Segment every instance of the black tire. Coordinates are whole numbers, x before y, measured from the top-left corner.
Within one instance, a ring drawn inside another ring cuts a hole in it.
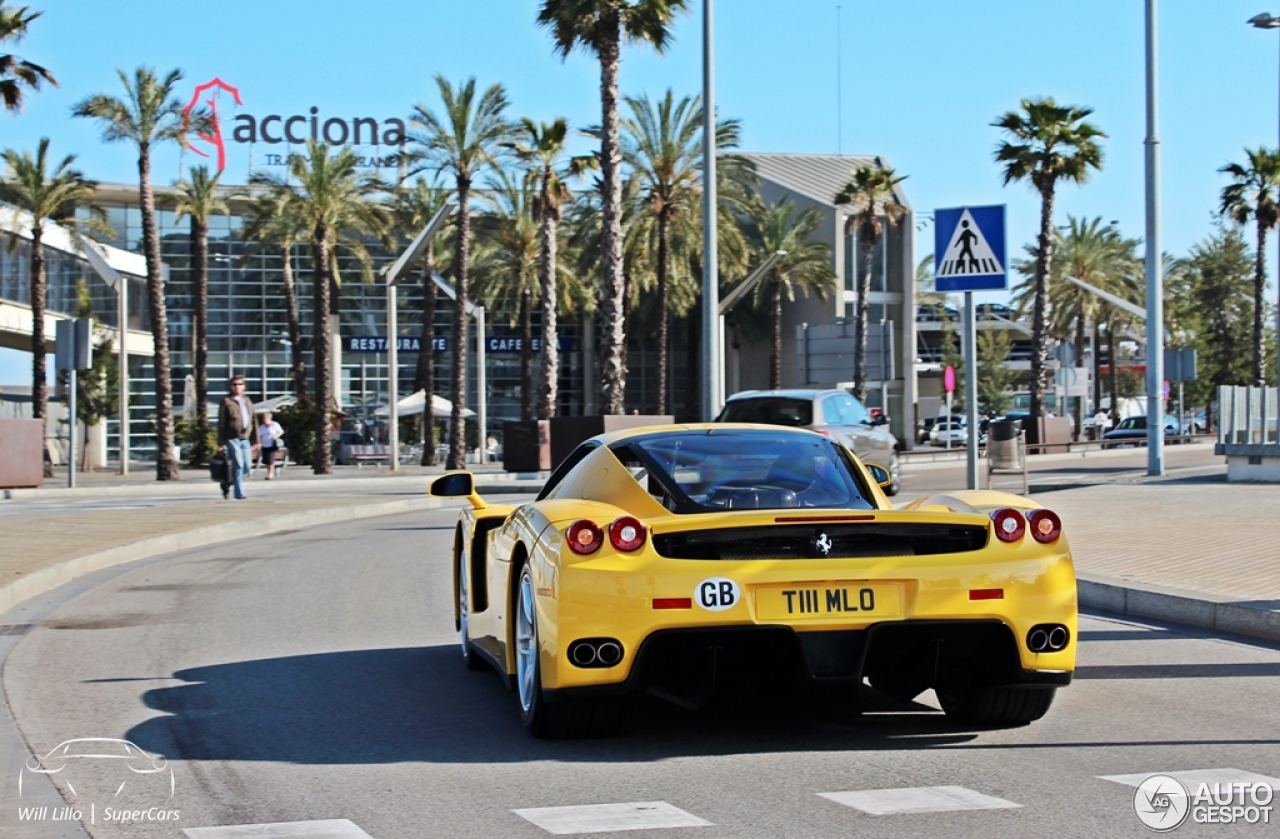
[[[460,644],[463,660],[467,670],[478,671],[487,669],[487,664],[475,651],[469,637],[469,570],[466,555],[460,552],[458,556],[458,604]]]
[[[973,686],[964,688],[934,688],[946,717],[961,723],[985,727],[1000,728],[1023,726],[1044,716],[1052,704],[1056,691],[1055,687],[1006,687]]]
[[[525,563],[519,572],[514,605],[515,615],[512,623],[517,635],[517,696],[521,709],[522,723],[533,736],[540,739],[581,739],[607,736],[616,732],[625,718],[626,704],[620,700],[597,700],[548,703],[543,697],[538,649],[536,607],[529,565]],[[522,644],[532,644],[532,652],[522,655]],[[527,661],[528,673],[520,664]]]
[[[891,479],[889,486],[884,489],[886,496],[896,496],[901,490],[900,460],[896,452],[892,456],[888,469]]]

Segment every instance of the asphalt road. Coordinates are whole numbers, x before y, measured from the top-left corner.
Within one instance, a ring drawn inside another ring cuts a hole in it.
[[[515,698],[492,672],[467,672],[459,657],[453,628],[448,553],[456,508],[287,533],[199,550],[98,574],[29,607],[20,634],[0,635],[7,702],[30,748],[41,754],[71,738],[123,738],[170,760],[173,796],[145,787],[132,800],[180,812],[177,821],[109,825],[95,806],[92,837],[181,837],[185,828],[197,839],[279,836],[484,839],[552,836],[535,822],[563,813],[514,813],[525,809],[646,803],[631,819],[684,818],[708,824],[648,830],[644,837],[811,839],[860,836],[1149,836],[1132,812],[1133,788],[1098,776],[1229,768],[1280,779],[1280,650],[1166,627],[1093,617],[1082,620],[1080,670],[1043,721],[1013,731],[975,731],[948,723],[926,693],[917,705],[855,716],[839,709],[789,705],[731,705],[696,714],[661,705],[650,706],[633,736],[592,742],[542,742],[529,739],[519,724]],[[5,760],[0,835],[36,839],[81,835],[73,824],[16,819],[19,804],[55,801],[46,775],[29,781],[18,799],[15,778],[30,752],[0,730]],[[928,804],[1002,801],[998,808],[874,815],[819,795],[829,793],[940,787]],[[1178,836],[1274,836],[1272,825],[1183,825]],[[289,832],[202,832],[196,828],[349,819]],[[110,791],[114,776],[99,768],[77,782]]]

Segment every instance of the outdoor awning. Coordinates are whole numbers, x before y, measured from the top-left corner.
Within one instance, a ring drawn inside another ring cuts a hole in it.
[[[420,415],[424,411],[425,399],[425,392],[421,390],[400,400],[397,404],[399,417],[403,417]],[[452,412],[452,403],[448,400],[433,394],[431,404],[432,414],[436,417],[449,418]],[[389,406],[383,405],[374,410],[376,416],[384,417],[389,415]],[[462,412],[463,417],[475,417],[475,412],[469,409],[464,408]]]

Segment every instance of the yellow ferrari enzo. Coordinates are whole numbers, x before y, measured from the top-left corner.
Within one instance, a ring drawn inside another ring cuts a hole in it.
[[[628,700],[645,693],[697,708],[719,691],[771,692],[826,685],[858,691],[870,688],[904,701],[932,687],[945,714],[963,723],[987,727],[1023,725],[1045,714],[1058,687],[1069,684],[1074,667],[1077,620],[1076,584],[1071,557],[1058,515],[1022,497],[996,492],[968,491],[928,497],[894,510],[880,488],[889,475],[881,466],[864,465],[843,445],[811,431],[758,425],[709,424],[632,429],[588,439],[557,467],[535,500],[518,506],[488,504],[477,495],[469,472],[446,474],[432,483],[433,496],[470,498],[457,524],[453,554],[457,622],[464,662],[475,669],[490,665],[513,683],[526,727],[538,738],[602,735],[623,718]]]

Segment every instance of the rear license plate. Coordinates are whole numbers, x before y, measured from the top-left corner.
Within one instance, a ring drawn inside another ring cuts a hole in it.
[[[835,582],[760,586],[755,588],[757,618],[764,620],[789,620],[828,619],[848,617],[891,618],[902,615],[902,586],[897,583]]]

